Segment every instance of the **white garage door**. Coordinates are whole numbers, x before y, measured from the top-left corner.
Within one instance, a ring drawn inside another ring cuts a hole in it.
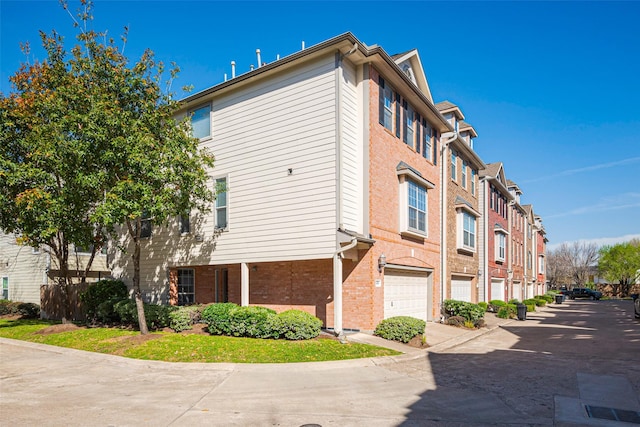
[[[397,270],[385,269],[384,280],[384,319],[397,316],[410,316],[427,321],[428,301],[429,273],[420,271]]]
[[[524,300],[523,299],[522,297],[521,286],[520,282],[514,282],[513,285],[513,293],[512,298],[517,299],[520,301]]]
[[[504,281],[502,280],[492,280],[491,283],[491,289],[490,293],[491,297],[490,300],[499,300],[504,301],[505,297],[504,296]]]
[[[459,301],[471,302],[471,279],[467,278],[453,276],[451,282],[451,299]]]

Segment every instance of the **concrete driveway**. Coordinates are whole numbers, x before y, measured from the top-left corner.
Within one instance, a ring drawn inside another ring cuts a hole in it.
[[[411,351],[400,357],[317,363],[255,365],[229,364],[179,364],[135,360],[2,339],[0,343],[0,412],[3,425],[22,426],[189,426],[210,425],[233,426],[470,426],[503,425],[630,426],[634,424],[589,417],[584,406],[623,409],[626,416],[640,410],[640,322],[634,320],[631,301],[568,301],[559,305],[553,304],[523,321],[497,322],[492,330],[470,333],[443,325],[429,324],[427,340],[434,345],[426,351]],[[356,335],[351,340],[367,338]]]

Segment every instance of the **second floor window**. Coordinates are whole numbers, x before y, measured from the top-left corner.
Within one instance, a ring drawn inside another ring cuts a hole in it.
[[[188,211],[186,212],[180,216],[180,233],[182,234],[186,234],[190,233],[190,212]]]
[[[403,137],[403,141],[408,145],[413,148],[414,146],[414,111],[410,104],[409,105],[405,100],[404,105],[404,114]]]
[[[475,196],[476,194],[476,174],[477,174],[476,170],[472,169],[471,170],[471,178],[470,187],[471,194]]]
[[[506,255],[506,235],[502,233],[498,232],[495,237],[495,256],[497,262],[504,262]]]
[[[408,224],[409,228],[426,234],[426,188],[423,187],[409,180],[408,185]]]
[[[467,163],[464,159],[462,163],[461,174],[461,178],[462,186],[465,190],[467,187]]]
[[[430,161],[432,160],[432,129],[429,123],[425,120],[423,120],[422,125],[423,125],[422,140],[422,153],[423,157]]]

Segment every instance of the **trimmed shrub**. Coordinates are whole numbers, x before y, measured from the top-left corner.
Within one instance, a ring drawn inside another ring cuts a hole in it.
[[[88,321],[110,322],[118,319],[113,307],[114,303],[128,298],[128,290],[125,284],[120,280],[101,280],[91,285],[85,291],[80,294],[80,300],[84,303],[86,310]]]
[[[474,322],[483,317],[487,309],[484,309],[479,305],[462,301],[452,300],[444,300],[444,308],[447,315],[452,316],[460,316],[469,321]]]
[[[276,316],[276,311],[265,307],[255,306],[244,306],[235,308],[229,312],[230,330],[232,336],[241,337],[264,338],[272,338],[273,334],[268,321],[270,317]]]
[[[382,320],[376,327],[373,334],[389,340],[399,341],[405,343],[409,342],[414,337],[425,333],[426,322],[423,320],[407,316],[397,316]]]
[[[502,307],[507,305],[507,303],[501,300],[492,300],[488,303],[491,305],[497,306],[498,307]]]
[[[507,307],[500,307],[497,312],[496,315],[497,317],[505,319],[509,318],[509,313]]]
[[[449,325],[454,326],[462,326],[465,324],[466,320],[464,317],[460,316],[452,316],[448,318],[447,319],[446,323]]]
[[[272,333],[274,338],[284,338],[288,340],[302,340],[315,338],[321,333],[322,321],[309,313],[299,310],[288,310],[268,319],[268,326]]]
[[[520,303],[520,301],[516,298],[510,300],[509,299],[508,304],[515,304],[513,305]]]
[[[181,306],[169,313],[169,327],[176,332],[180,332],[192,329],[193,324],[198,323],[201,318],[201,314],[202,306],[198,305],[194,305],[192,306]]]
[[[234,303],[226,302],[228,303],[217,303],[211,304],[205,307],[201,315],[202,319],[208,326],[209,333],[213,335],[231,335],[230,320],[230,312],[239,306]]]
[[[33,303],[29,303],[19,302],[7,300],[0,300],[0,315],[9,315],[13,314],[22,316],[24,318],[39,318],[40,314],[40,305]]]
[[[554,294],[546,294],[544,295],[539,295],[534,298],[538,298],[543,299],[547,302],[545,303],[552,303],[555,301],[555,297]]]
[[[546,301],[538,299],[532,298],[534,299],[527,299],[523,301],[523,304],[527,305],[527,311],[532,311],[530,312],[536,311],[536,306],[544,306],[546,303]]]
[[[488,303],[486,302],[478,302],[477,305],[481,307],[486,312],[488,309]]]
[[[170,326],[170,313],[176,309],[176,307],[163,305],[150,304],[144,303],[143,306],[146,321],[148,329],[159,329]],[[136,302],[132,299],[120,300],[114,304],[114,309],[123,324],[134,326],[138,326],[138,320]]]
[[[527,312],[535,312],[536,310],[536,305],[534,304],[525,304],[527,308]]]
[[[514,304],[507,304],[504,306],[499,308],[496,315],[498,317],[507,319],[508,318],[515,318],[517,315],[517,306]]]

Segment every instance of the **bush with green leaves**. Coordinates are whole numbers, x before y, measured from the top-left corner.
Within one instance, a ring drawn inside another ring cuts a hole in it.
[[[201,318],[201,312],[204,306],[198,305],[193,305],[191,306],[180,306],[176,309],[170,312],[169,315],[170,320],[169,327],[176,332],[180,332],[192,329],[193,325],[194,324],[199,322]]]
[[[453,300],[449,299],[444,301],[444,308],[447,315],[452,316],[460,316],[467,320],[475,323],[477,320],[483,318],[486,311],[486,309],[482,307],[477,304],[461,301]]]
[[[275,310],[259,306],[244,306],[235,308],[229,312],[229,316],[231,335],[238,337],[265,338],[273,338],[273,332],[270,326],[269,319],[277,314]]]
[[[213,335],[231,335],[230,318],[230,312],[239,307],[236,303],[227,302],[225,303],[217,303],[211,304],[205,307],[201,315],[202,321],[207,324],[209,333]]]
[[[282,312],[275,316],[268,318],[268,325],[274,338],[283,338],[289,340],[303,340],[315,338],[320,334],[322,326],[322,321],[311,314],[301,310],[297,310],[293,309]]]
[[[530,298],[532,299],[525,299],[522,303],[528,306],[533,306],[533,310],[527,310],[530,311],[535,311],[535,307],[538,306],[542,306],[546,304],[546,301],[534,298]]]
[[[397,316],[382,320],[375,328],[374,335],[390,340],[399,341],[405,343],[409,342],[414,337],[425,333],[426,322],[423,320],[407,316]]]
[[[534,298],[538,298],[543,299],[548,303],[553,303],[555,300],[555,294],[552,294],[548,293],[544,295],[539,295]]]
[[[112,305],[121,300],[128,298],[128,290],[126,285],[120,280],[115,280],[105,279],[90,285],[85,291],[80,294],[80,299],[84,304],[86,311],[88,321],[112,322],[117,317]]]
[[[515,298],[514,298],[510,300],[509,299],[508,304],[516,304],[520,303],[519,299]]]
[[[517,308],[516,304],[506,304],[506,305],[499,308],[496,314],[497,317],[508,319],[509,318],[515,318],[517,315]]]
[[[477,305],[481,307],[485,312],[488,310],[488,303],[483,301],[484,302],[478,302]]]
[[[148,329],[161,329],[170,325],[170,313],[177,308],[174,306],[161,305],[144,303],[143,306],[146,321]],[[125,299],[114,304],[114,309],[123,324],[134,326],[138,326],[138,320],[136,302],[132,299]]]
[[[16,302],[8,300],[0,300],[0,315],[19,315],[25,318],[38,318],[40,315],[40,305],[33,303],[27,303],[16,301]]]

